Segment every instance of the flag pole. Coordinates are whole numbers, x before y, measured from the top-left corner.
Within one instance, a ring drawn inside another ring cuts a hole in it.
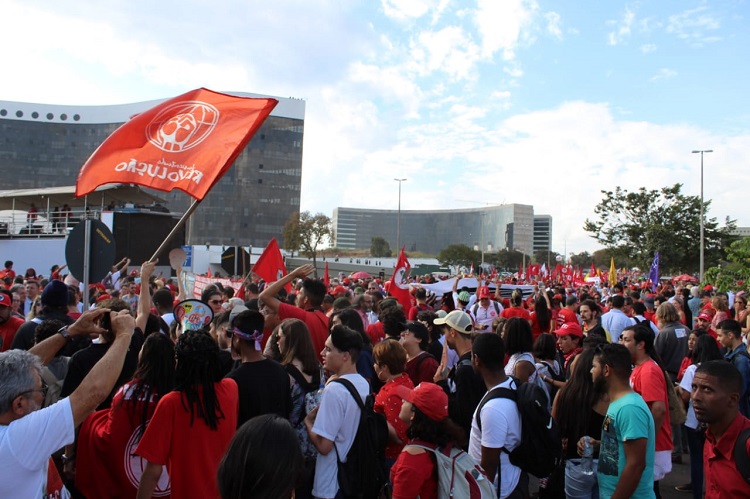
[[[165,238],[164,240],[149,260],[150,261],[154,261],[158,254],[162,252],[181,226],[182,226],[197,208],[201,201],[197,199],[193,199],[193,202],[187,210],[182,216],[175,226]]]

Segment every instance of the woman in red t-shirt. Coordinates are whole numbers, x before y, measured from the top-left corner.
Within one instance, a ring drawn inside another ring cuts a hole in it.
[[[141,469],[145,466],[144,460],[133,454],[161,397],[173,389],[175,374],[175,360],[174,345],[166,335],[154,332],[145,339],[141,352],[139,362],[132,381],[121,387],[114,397],[111,408],[98,411],[87,418],[81,426],[78,438],[76,458],[76,487],[87,497],[108,497],[115,491],[123,497],[136,496]],[[159,482],[158,492],[169,494],[169,477],[165,470]]]
[[[406,433],[409,440],[391,470],[391,482],[393,486],[392,499],[412,499],[416,497],[423,499],[436,499],[438,495],[438,478],[432,453],[416,445],[431,447],[459,446],[463,447],[465,443],[464,431],[450,419],[447,412],[448,398],[442,388],[433,383],[423,382],[412,390],[400,385],[394,392],[403,400],[399,417],[409,426]]]
[[[543,333],[552,333],[554,322],[552,314],[548,295],[544,290],[534,303],[534,310],[530,315],[530,321],[533,339],[535,340]]]
[[[384,415],[388,424],[389,438],[385,451],[386,462],[391,466],[402,450],[406,441],[406,423],[399,418],[401,407],[401,398],[394,393],[398,386],[404,386],[411,390],[414,386],[411,379],[404,371],[407,356],[406,351],[400,343],[394,340],[388,340],[377,343],[373,349],[374,365],[375,372],[379,380],[384,384],[375,397],[374,406],[374,411]]]

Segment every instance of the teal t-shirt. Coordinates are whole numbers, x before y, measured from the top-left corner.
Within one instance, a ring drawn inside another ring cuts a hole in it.
[[[610,404],[602,428],[601,442],[598,465],[598,480],[601,499],[609,499],[615,490],[625,465],[625,455],[623,442],[647,437],[646,466],[632,498],[654,498],[653,483],[653,472],[655,452],[655,434],[653,417],[647,405],[638,393],[629,393]]]

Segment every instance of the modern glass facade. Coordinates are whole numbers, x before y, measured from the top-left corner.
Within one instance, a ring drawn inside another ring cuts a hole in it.
[[[277,98],[280,102],[229,170],[205,198],[187,225],[187,244],[239,245],[265,246],[271,238],[280,236],[284,225],[293,212],[299,211],[303,144],[305,103],[301,100]],[[3,175],[3,189],[39,188],[74,185],[81,167],[94,150],[119,126],[135,114],[147,110],[161,101],[154,101],[112,106],[66,106],[0,101],[0,169]],[[185,212],[192,199],[181,191],[153,192],[165,200],[170,211]],[[254,94],[237,93],[236,95],[262,97]]]
[[[464,244],[478,249],[483,246],[486,251],[497,251],[503,248],[515,248],[531,256],[533,245],[533,207],[529,205],[510,204],[474,209],[427,211],[400,211],[400,241],[407,251],[416,251],[435,255],[450,244]],[[383,237],[393,250],[397,250],[398,210],[373,210],[341,207],[334,209],[333,224],[336,230],[335,246],[344,249],[370,249],[372,237]]]
[[[534,215],[533,249],[534,253],[541,251],[551,251],[552,217],[549,215]]]

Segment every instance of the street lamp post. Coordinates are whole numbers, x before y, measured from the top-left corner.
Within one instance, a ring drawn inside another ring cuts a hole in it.
[[[400,252],[401,247],[400,242],[400,226],[401,204],[401,186],[402,182],[408,180],[404,178],[395,178],[394,180],[399,183],[398,200],[397,228],[397,247],[396,249],[397,253]]]
[[[483,267],[485,259],[485,253],[484,232],[484,222],[485,212],[480,212],[481,237],[481,238],[481,265],[483,269]]]
[[[692,153],[700,153],[701,157],[700,176],[700,237],[699,276],[700,282],[703,282],[704,272],[704,232],[705,228],[704,217],[704,201],[703,188],[704,170],[703,161],[704,153],[712,153],[714,150],[693,150]]]

